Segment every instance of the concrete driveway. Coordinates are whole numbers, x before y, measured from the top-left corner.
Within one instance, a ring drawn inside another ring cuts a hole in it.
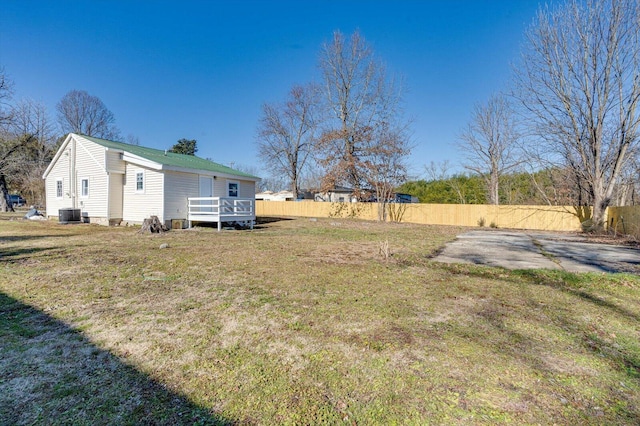
[[[640,249],[631,247],[587,242],[586,238],[577,234],[541,232],[478,230],[468,232],[458,236],[456,240],[446,245],[443,251],[433,259],[436,261],[450,263],[469,263],[500,267],[508,269],[557,269],[573,272],[623,272],[640,273]]]

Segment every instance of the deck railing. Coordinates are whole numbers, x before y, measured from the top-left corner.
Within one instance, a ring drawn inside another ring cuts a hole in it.
[[[220,197],[199,197],[195,198],[188,198],[188,214],[189,228],[192,224],[192,221],[205,222],[217,222],[219,231],[221,227],[222,222],[247,222],[253,229],[253,223],[255,220],[255,200],[250,198]]]

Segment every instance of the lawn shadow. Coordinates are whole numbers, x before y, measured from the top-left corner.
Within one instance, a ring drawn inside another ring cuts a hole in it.
[[[293,218],[281,217],[277,217],[259,216],[261,217],[256,217],[256,222],[254,222],[258,225],[262,224],[266,224],[283,221],[287,221],[294,220]]]
[[[580,287],[581,282],[587,282],[592,275],[574,274],[562,271],[524,270],[509,271],[501,268],[458,264],[441,266],[454,274],[506,282],[510,285],[519,286],[523,305],[513,300],[502,301],[499,296],[490,296],[491,303],[477,303],[468,308],[475,319],[476,333],[460,332],[459,337],[514,359],[553,380],[573,375],[587,374],[590,365],[575,361],[585,353],[591,353],[598,359],[605,359],[612,370],[619,372],[635,383],[640,377],[640,355],[634,343],[611,338],[615,333],[603,323],[592,323],[579,314],[580,310],[574,310],[571,301],[565,306],[549,302],[536,287],[546,287],[572,296],[572,300],[587,303],[585,309],[597,317],[607,317],[633,324],[639,321],[640,317],[634,312],[605,299],[595,292]],[[556,330],[561,330],[569,335],[574,349],[556,354],[553,350],[514,327],[513,323],[528,324],[524,329],[531,330],[536,328],[547,329],[551,323]],[[601,390],[607,392],[609,400],[618,404],[611,414],[625,424],[640,424],[640,411],[632,394],[613,387]],[[580,408],[586,416],[596,415],[596,410],[586,404]],[[568,401],[574,396],[568,391],[563,397]]]
[[[5,263],[22,263],[39,262],[43,258],[54,256],[68,257],[71,247],[76,248],[85,247],[87,244],[75,244],[77,245],[38,247],[32,247],[18,248],[12,247],[4,248],[0,248],[0,264]]]
[[[555,271],[551,273],[539,270],[518,270],[514,272],[517,276],[523,278],[528,284],[547,286],[579,298],[596,306],[608,309],[614,314],[620,315],[636,322],[640,322],[640,315],[607,300],[578,286],[583,279],[584,275],[561,271]]]
[[[16,261],[18,258],[22,258],[24,256],[29,257],[36,254],[48,251],[59,249],[58,247],[36,247],[32,248],[24,248],[9,250],[0,250],[0,263]]]
[[[293,218],[279,217],[273,217],[261,216],[256,218],[255,223],[253,227],[254,230],[268,229],[270,224],[285,221],[289,221],[294,220]]]
[[[2,424],[89,424],[226,425],[238,423],[197,405],[186,397],[168,388],[107,351],[98,347],[79,332],[62,322],[5,294],[0,292],[0,419]]]
[[[0,242],[18,242],[23,241],[38,240],[54,238],[67,238],[76,235],[81,235],[79,234],[41,234],[37,235],[8,235],[0,236]]]

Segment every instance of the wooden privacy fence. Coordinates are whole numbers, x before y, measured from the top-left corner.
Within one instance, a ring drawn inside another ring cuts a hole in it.
[[[619,234],[630,235],[640,238],[640,206],[626,206],[622,207],[608,207],[608,219],[607,224],[609,230]]]
[[[408,223],[461,226],[477,226],[523,229],[563,231],[579,231],[583,220],[574,207],[552,206],[522,206],[506,205],[502,206],[484,205],[424,204],[389,204],[388,216],[393,220]],[[276,201],[256,201],[256,216],[284,216],[313,217],[350,217],[368,220],[378,220],[378,203],[336,203],[305,201],[296,202]],[[638,215],[640,221],[640,209]]]

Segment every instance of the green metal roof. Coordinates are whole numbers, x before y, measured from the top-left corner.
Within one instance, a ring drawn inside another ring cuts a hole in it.
[[[162,150],[150,148],[102,139],[83,135],[78,135],[97,144],[112,149],[121,150],[143,158],[163,165],[189,169],[207,171],[227,174],[255,179],[259,179],[258,177],[196,156],[174,153]]]

